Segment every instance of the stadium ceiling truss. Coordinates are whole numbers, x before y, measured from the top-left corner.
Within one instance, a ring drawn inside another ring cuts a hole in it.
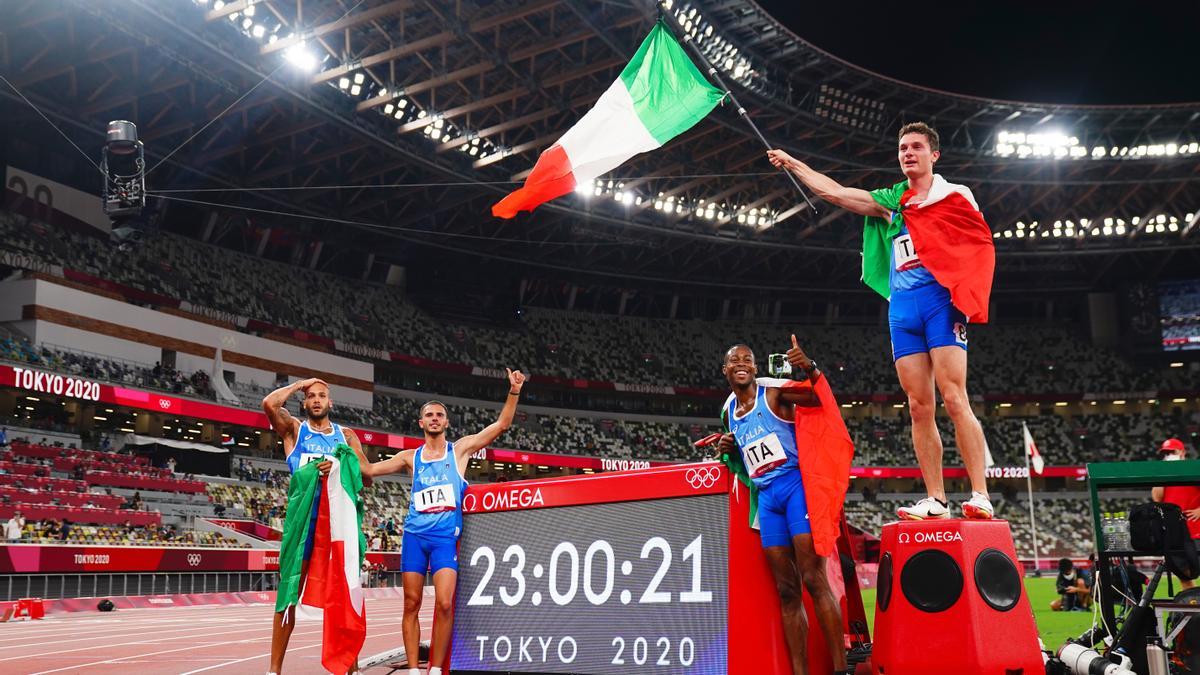
[[[152,167],[176,149],[146,181],[175,210],[191,208],[183,199],[300,215],[254,217],[326,241],[322,266],[351,251],[399,262],[431,247],[566,271],[689,283],[770,288],[847,288],[857,281],[860,228],[857,218],[819,203],[816,215],[800,207],[789,182],[771,170],[748,127],[726,106],[663,148],[618,168],[608,180],[510,221],[492,218],[489,206],[526,175],[536,159],[610,85],[657,17],[650,0],[122,0],[3,0],[5,22],[0,31],[0,70],[83,148],[98,148],[105,121],[125,118],[137,123]],[[1183,145],[1200,140],[1200,104],[1124,107],[1042,105],[971,98],[914,86],[862,70],[799,39],[750,0],[673,1],[703,42],[720,38],[721,67],[766,137],[849,185],[873,188],[896,182],[894,133],[903,121],[926,120],[940,128],[943,173],[972,188],[997,236],[1002,273],[1015,289],[1047,284],[1084,288],[1111,281],[1124,269],[1141,275],[1200,266],[1200,155],[1065,159],[1001,157],[996,150],[998,131],[1065,129],[1089,146]],[[1076,236],[1000,237],[1004,230],[1071,220]],[[32,128],[42,122],[5,88],[5,109]],[[1087,236],[1107,218],[1131,223],[1120,235]],[[1162,214],[1177,216],[1166,233],[1131,224]]]

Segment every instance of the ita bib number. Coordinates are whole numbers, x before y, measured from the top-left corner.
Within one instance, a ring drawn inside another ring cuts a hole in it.
[[[443,484],[420,490],[413,494],[412,504],[417,511],[423,513],[435,513],[455,510],[457,505],[452,484]]]
[[[786,462],[786,455],[782,445],[775,433],[771,433],[751,443],[743,451],[744,458],[749,473],[752,478],[761,476]]]
[[[904,271],[916,268],[921,267],[921,262],[915,250],[910,234],[906,232],[893,239],[893,257],[896,271]]]
[[[299,461],[299,466],[302,467],[312,462],[318,462],[330,460],[330,456],[322,453],[302,452]]]

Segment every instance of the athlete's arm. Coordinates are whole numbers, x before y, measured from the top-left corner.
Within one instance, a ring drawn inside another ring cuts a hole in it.
[[[802,370],[808,372],[808,382],[815,383],[821,374],[813,361],[804,352],[799,345],[795,334],[791,335],[792,346],[786,353],[787,358],[794,372]],[[804,388],[788,388],[778,389],[778,397],[782,402],[803,407],[820,407],[820,401],[812,387]]]
[[[875,201],[867,191],[843,186],[831,178],[814,170],[804,163],[792,157],[783,150],[775,149],[768,152],[768,160],[778,168],[783,168],[795,175],[797,179],[822,199],[835,205],[860,215],[887,218],[891,217],[889,211]]]
[[[361,469],[364,476],[372,477],[395,474],[407,469],[411,471],[413,466],[413,458],[416,450],[403,450],[390,458],[376,463],[366,463],[364,458],[360,455]]]
[[[526,380],[526,376],[518,370],[507,370],[510,387],[508,396],[497,420],[478,433],[463,437],[454,444],[456,458],[460,461],[476,451],[489,445],[511,426],[522,387]]]
[[[299,421],[295,419],[285,407],[288,399],[297,391],[306,389],[314,384],[325,384],[322,380],[315,378],[303,379],[275,390],[268,394],[262,401],[262,407],[274,431],[283,439],[285,448],[285,456],[291,452],[295,446],[294,442],[299,428]]]
[[[369,487],[373,482],[370,477],[364,470],[370,463],[364,453],[360,440],[354,430],[343,427],[343,433],[348,444],[355,452],[358,458],[360,471],[363,476],[363,483],[365,487]]]

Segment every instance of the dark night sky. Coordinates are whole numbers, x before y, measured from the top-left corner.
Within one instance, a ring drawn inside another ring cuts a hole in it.
[[[993,98],[1060,103],[1118,104],[1200,102],[1200,2],[1147,0],[1119,3],[1087,3],[1046,0],[1040,3],[1006,2],[915,3],[920,13],[904,13],[901,3],[809,2],[802,0],[759,0],[759,4],[800,37],[841,58],[884,75],[938,89]]]

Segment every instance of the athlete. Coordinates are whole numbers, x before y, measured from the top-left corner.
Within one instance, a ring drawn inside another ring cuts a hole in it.
[[[360,465],[367,463],[360,441],[355,432],[332,422],[329,418],[333,405],[328,384],[319,378],[309,378],[295,382],[272,392],[263,399],[262,406],[274,430],[283,441],[286,461],[290,473],[294,473],[305,464],[315,461],[321,476],[328,475],[333,463],[324,457],[333,456],[338,445],[343,443],[353,448],[359,457]],[[289,606],[285,612],[276,612],[273,621],[270,673],[276,675],[280,673],[290,637],[295,625],[295,606]],[[304,421],[296,420],[285,408],[288,399],[297,392],[303,392]],[[306,579],[314,539],[309,532],[300,576]],[[316,518],[309,518],[310,528],[315,528]],[[320,501],[313,500],[314,517]]]
[[[789,171],[823,199],[867,218],[864,232],[863,281],[889,300],[889,324],[895,368],[909,402],[913,442],[928,495],[915,504],[898,508],[897,516],[911,520],[950,518],[943,482],[943,445],[935,422],[935,385],[953,422],[957,442],[973,492],[962,506],[963,517],[988,519],[994,515],[985,480],[986,441],[967,394],[967,321],[985,323],[995,260],[991,233],[967,187],[949,183],[932,171],[941,154],[938,132],[922,122],[903,125],[898,136],[898,161],[906,179],[891,187],[869,191],[843,186],[779,149],[767,152],[771,164]]]
[[[754,354],[748,346],[739,343],[726,352],[722,370],[732,390],[723,408],[729,430],[718,442],[718,450],[723,453],[740,452],[751,481],[758,490],[758,515],[761,541],[779,593],[785,634],[795,675],[808,674],[807,651],[808,625],[802,598],[803,588],[810,593],[819,625],[832,658],[835,675],[845,673],[847,668],[840,609],[830,587],[825,568],[826,559],[815,552],[804,487],[801,477],[794,423],[796,406],[815,407],[819,402],[811,389],[783,389],[784,379],[756,378],[757,371]],[[794,336],[787,357],[795,377],[815,382],[823,376],[814,362],[806,356]]]
[[[429,675],[441,675],[451,634],[453,603],[458,571],[457,550],[463,522],[460,506],[467,483],[464,472],[471,455],[495,441],[511,425],[526,376],[519,371],[508,370],[509,393],[497,420],[476,434],[465,436],[452,443],[447,441],[446,432],[450,425],[446,406],[438,401],[429,401],[420,408],[418,423],[424,434],[424,445],[414,450],[404,450],[387,460],[363,466],[363,474],[372,477],[397,473],[406,469],[413,473],[412,495],[402,537],[402,579],[404,595],[403,636],[410,675],[419,675],[418,656],[420,629],[418,615],[422,604],[425,576],[432,571],[435,596],[435,619],[431,643]]]

